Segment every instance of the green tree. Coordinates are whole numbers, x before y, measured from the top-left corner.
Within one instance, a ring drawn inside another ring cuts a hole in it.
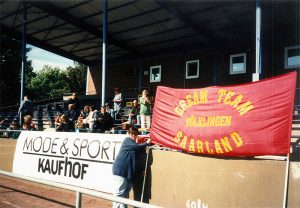
[[[66,81],[67,78],[65,73],[59,68],[57,67],[53,67],[46,65],[45,65],[42,70],[37,73],[37,76],[32,78],[28,86],[28,87],[33,94],[34,92],[34,96],[39,99],[45,99],[62,97],[65,92],[69,92],[70,91],[68,83]]]
[[[72,92],[76,92],[80,94],[84,93],[85,92],[86,82],[86,66],[77,62],[74,62],[74,67],[69,66],[66,70],[66,80],[69,86],[70,91]]]

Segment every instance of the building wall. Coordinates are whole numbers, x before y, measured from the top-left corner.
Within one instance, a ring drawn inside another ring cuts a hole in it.
[[[156,88],[160,85],[177,88],[200,88],[215,85],[227,85],[247,83],[252,81],[252,75],[255,71],[255,49],[251,43],[242,46],[224,47],[217,49],[208,50],[203,52],[191,52],[155,58],[150,58],[140,61],[130,63],[114,65],[108,65],[106,81],[106,98],[113,98],[114,94],[114,87],[120,87],[125,97],[135,97],[140,94],[142,89],[150,89],[150,94],[155,95]],[[261,78],[266,78],[294,71],[298,71],[297,88],[300,88],[300,76],[299,69],[284,69],[284,48],[296,44],[289,41],[279,41],[275,44],[271,44],[272,40],[268,40],[264,43],[265,47],[262,53],[262,71]],[[233,75],[229,73],[230,63],[230,55],[246,52],[246,73]],[[185,79],[185,69],[186,61],[199,60],[199,78],[191,79]],[[150,83],[150,66],[161,65],[161,82]],[[101,77],[99,67],[92,67],[92,76]],[[96,90],[101,92],[101,82],[94,81]],[[147,71],[147,75],[143,74]]]
[[[97,67],[90,67],[88,68],[87,79],[86,94],[90,95],[99,94],[99,91],[100,93],[102,88],[101,79],[102,81],[101,76],[102,73],[101,68]]]
[[[129,95],[134,87],[136,90],[136,95],[141,92],[137,90],[140,89],[149,88],[152,95],[154,95],[157,87],[160,85],[177,88],[200,88],[215,85],[224,85],[244,83],[252,81],[253,65],[253,55],[251,52],[250,45],[247,47],[237,47],[228,49],[208,50],[200,52],[198,51],[186,53],[182,53],[168,56],[153,58],[149,58],[136,62],[114,65],[108,65],[106,81],[106,93],[108,97],[113,97],[113,89],[117,86],[121,88],[124,92],[129,91]],[[247,53],[247,72],[244,74],[230,75],[229,70],[230,54]],[[199,60],[199,78],[189,79],[185,79],[185,75],[186,61],[190,61],[192,60]],[[150,66],[161,65],[161,82],[150,83]],[[93,70],[93,75],[101,77],[99,67],[99,66],[90,68]],[[97,83],[96,88],[100,89],[100,83]],[[141,79],[139,82],[139,75],[141,73]],[[148,72],[147,76],[144,72]]]

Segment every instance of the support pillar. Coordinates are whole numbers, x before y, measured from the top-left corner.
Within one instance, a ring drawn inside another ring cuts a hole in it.
[[[102,24],[103,34],[102,38],[103,42],[102,47],[102,94],[101,105],[103,106],[105,103],[105,90],[106,86],[105,82],[106,80],[106,52],[107,34],[107,18],[108,2],[109,1],[105,0],[103,2],[103,11]]]
[[[26,2],[22,2],[23,4],[23,14],[22,31],[22,50],[21,54],[22,58],[20,74],[20,105],[22,101],[24,96],[24,78],[25,74],[26,58],[26,42],[27,24],[27,4]]]
[[[256,0],[256,38],[255,36],[256,44],[256,48],[255,65],[255,73],[252,74],[252,81],[257,81],[260,79],[261,67],[261,0]]]

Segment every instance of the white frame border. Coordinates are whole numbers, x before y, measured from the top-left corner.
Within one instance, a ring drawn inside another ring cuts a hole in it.
[[[285,47],[284,54],[284,67],[285,69],[298,68],[300,67],[300,64],[296,65],[288,66],[288,50],[293,49],[300,49],[300,45],[295,45],[293,46]]]
[[[157,65],[155,66],[151,66],[150,69],[150,77],[149,75],[150,79],[150,83],[159,82],[161,82],[161,65]],[[159,75],[159,80],[152,80],[152,69],[154,68],[159,68],[159,74],[160,76]]]
[[[186,71],[185,75],[185,79],[190,79],[199,78],[199,60],[193,60],[189,61],[186,61],[186,66],[185,73]],[[190,63],[197,63],[197,74],[193,76],[188,76],[188,64]]]
[[[246,73],[246,70],[247,66],[246,68],[247,60],[246,53],[239,53],[241,54],[236,54],[230,55],[230,74],[242,74]],[[244,57],[244,67],[243,71],[235,72],[233,72],[233,66],[232,62],[233,58],[238,57],[239,57],[242,56]]]

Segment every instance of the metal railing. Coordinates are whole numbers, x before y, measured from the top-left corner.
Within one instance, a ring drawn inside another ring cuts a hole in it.
[[[0,169],[0,174],[7,176],[16,178],[28,181],[42,184],[59,188],[76,192],[76,208],[81,208],[81,200],[82,194],[84,194],[96,197],[110,201],[116,202],[128,205],[135,207],[144,208],[159,208],[159,206],[153,205],[148,204],[128,199],[120,197],[114,196],[113,195],[97,191],[84,188],[55,182],[43,180],[26,176],[21,175],[1,170]]]

